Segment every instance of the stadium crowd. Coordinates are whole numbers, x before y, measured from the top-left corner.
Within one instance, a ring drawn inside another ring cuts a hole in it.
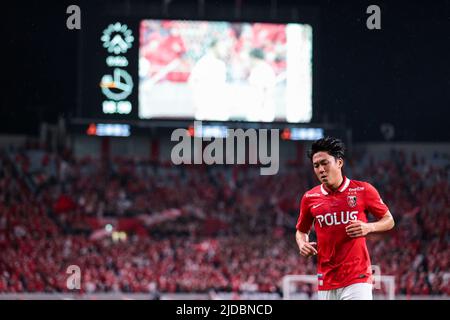
[[[315,260],[300,258],[294,238],[300,195],[316,184],[310,165],[287,165],[275,176],[259,176],[259,168],[240,166],[215,167],[201,166],[183,167],[128,157],[118,157],[110,159],[76,158],[68,151],[52,153],[38,147],[29,146],[18,150],[2,152],[0,159],[0,292],[67,292],[67,266],[78,265],[82,273],[82,292],[207,292],[211,290],[233,292],[281,292],[281,278],[289,274],[316,274]],[[367,180],[377,187],[397,221],[395,229],[385,234],[368,236],[368,245],[373,264],[379,264],[382,274],[396,276],[396,293],[408,295],[450,295],[448,280],[450,270],[449,229],[450,206],[449,193],[449,159],[439,154],[427,159],[395,151],[383,159],[356,152],[346,164],[345,173],[352,179]],[[171,208],[179,210],[178,215],[147,224],[142,219],[140,228],[127,231],[127,237],[119,241],[106,232],[102,221],[110,221],[116,232],[124,228],[113,221],[143,217],[158,217]]]

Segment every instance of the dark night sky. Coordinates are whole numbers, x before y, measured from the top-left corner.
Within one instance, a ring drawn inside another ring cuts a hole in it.
[[[320,11],[318,54],[318,84],[316,88],[318,123],[326,118],[332,121],[343,121],[352,128],[355,141],[382,140],[379,128],[382,123],[392,123],[396,130],[395,140],[406,141],[450,141],[449,119],[450,111],[450,1],[370,1],[296,1],[303,4],[317,4]],[[1,110],[0,131],[13,133],[36,132],[39,121],[55,121],[59,114],[70,114],[76,106],[77,92],[77,31],[66,30],[66,7],[71,4],[80,4],[82,10],[96,11],[94,2],[66,1],[23,1],[10,5],[4,5],[2,18],[4,42],[2,47],[7,53],[2,55],[3,81],[6,85],[1,97]],[[370,31],[366,28],[366,9],[369,4],[379,4],[382,12],[382,30]],[[246,4],[259,2],[242,0],[244,10]],[[205,0],[211,6],[219,1]],[[290,1],[277,1],[281,5]],[[260,1],[269,5],[271,1]]]

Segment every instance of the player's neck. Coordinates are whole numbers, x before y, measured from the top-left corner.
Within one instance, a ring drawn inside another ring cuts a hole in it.
[[[339,175],[341,176],[339,177],[335,184],[326,186],[330,189],[330,190],[335,191],[339,189],[339,188],[342,184],[344,180],[344,179],[343,175]]]

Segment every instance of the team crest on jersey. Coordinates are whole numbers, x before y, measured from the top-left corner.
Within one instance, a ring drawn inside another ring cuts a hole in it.
[[[355,207],[357,203],[357,196],[355,195],[351,195],[347,197],[347,201],[349,206],[351,207]]]

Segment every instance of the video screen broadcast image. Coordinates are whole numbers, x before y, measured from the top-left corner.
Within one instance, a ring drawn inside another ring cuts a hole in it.
[[[184,118],[200,120],[231,120],[271,122],[275,120],[293,122],[310,122],[312,115],[312,29],[310,25],[292,24],[210,22],[205,21],[143,20],[140,25],[139,70],[139,119],[162,118]]]

